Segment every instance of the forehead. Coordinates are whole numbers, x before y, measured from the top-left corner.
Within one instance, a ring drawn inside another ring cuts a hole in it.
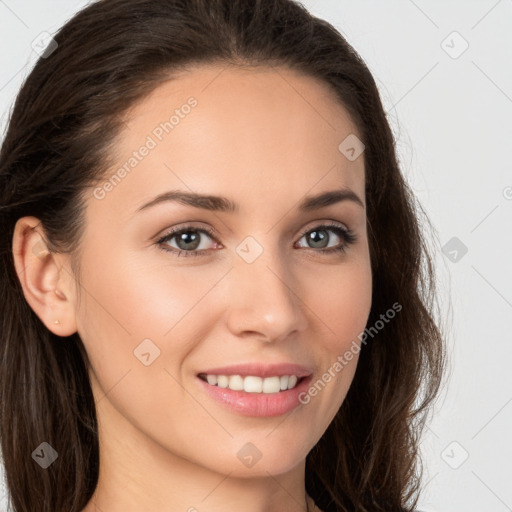
[[[284,194],[297,200],[303,195],[343,186],[351,188],[364,200],[364,155],[352,161],[340,150],[340,144],[350,136],[359,136],[355,123],[329,86],[317,79],[283,67],[257,67],[245,68],[213,64],[188,68],[162,84],[127,113],[124,126],[116,145],[116,168],[109,169],[106,178],[122,167],[123,183],[108,194],[109,201],[125,201],[134,211],[151,196],[168,188],[227,195],[227,189],[237,194],[240,204],[262,194],[277,200]]]

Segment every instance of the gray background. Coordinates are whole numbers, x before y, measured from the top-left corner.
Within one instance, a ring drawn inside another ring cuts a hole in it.
[[[314,14],[333,23],[364,58],[376,78],[395,137],[403,171],[439,233],[433,242],[438,270],[443,323],[448,332],[451,371],[421,446],[425,460],[424,489],[419,508],[426,512],[512,512],[512,437],[512,378],[510,370],[512,359],[512,276],[511,265],[512,241],[512,0],[448,1],[404,0],[389,1],[349,0],[307,0],[302,3]],[[65,0],[0,0],[0,124],[3,132],[11,102],[37,56],[31,45],[44,30],[52,34],[87,1]],[[0,510],[5,509],[5,488],[0,486]]]

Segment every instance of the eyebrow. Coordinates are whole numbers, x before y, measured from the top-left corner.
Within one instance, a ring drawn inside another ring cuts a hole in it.
[[[186,205],[206,210],[232,213],[236,213],[240,211],[239,205],[226,197],[195,193],[178,190],[172,190],[160,194],[150,201],[137,209],[138,212],[168,201],[174,201]],[[344,188],[342,189],[325,192],[314,196],[307,196],[299,203],[298,208],[300,212],[307,212],[326,207],[339,202],[346,201],[351,201],[359,205],[364,209],[364,204],[360,198],[350,189]]]

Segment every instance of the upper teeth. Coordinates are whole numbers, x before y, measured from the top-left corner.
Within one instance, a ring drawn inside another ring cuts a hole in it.
[[[251,393],[276,393],[282,390],[292,389],[297,383],[298,379],[296,375],[284,376],[276,376],[264,378],[256,376],[249,376],[243,377],[239,375],[233,375],[229,376],[223,375],[213,375],[207,374],[206,379],[209,384],[237,391],[243,391]]]

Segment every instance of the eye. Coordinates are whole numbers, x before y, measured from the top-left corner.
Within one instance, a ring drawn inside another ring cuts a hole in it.
[[[157,241],[157,245],[164,250],[177,253],[177,256],[194,256],[201,255],[209,249],[201,247],[202,237],[201,235],[206,235],[218,243],[214,237],[212,229],[200,228],[193,226],[187,226],[172,230]],[[176,240],[177,247],[170,246],[169,242],[174,239]]]
[[[318,252],[326,253],[339,252],[343,252],[357,240],[356,236],[350,229],[336,224],[324,224],[304,231],[301,235],[301,239],[306,238],[308,243],[312,244],[312,249],[318,249]],[[328,232],[335,233],[334,240],[341,239],[342,242],[330,247],[328,245],[333,237],[327,234]]]
[[[205,235],[219,245],[220,244],[213,234],[213,230],[209,228],[200,228],[193,226],[185,226],[180,228],[174,229],[169,232],[157,240],[156,245],[168,252],[176,253],[177,256],[199,256],[207,254],[210,248],[207,247],[208,243],[204,244],[202,239]],[[352,244],[356,241],[356,235],[349,229],[336,224],[322,224],[314,228],[303,231],[299,242],[305,237],[312,246],[307,248],[322,253],[343,252]],[[334,246],[329,247],[329,241],[339,239],[338,243]],[[328,234],[329,232],[334,233],[334,237]]]

